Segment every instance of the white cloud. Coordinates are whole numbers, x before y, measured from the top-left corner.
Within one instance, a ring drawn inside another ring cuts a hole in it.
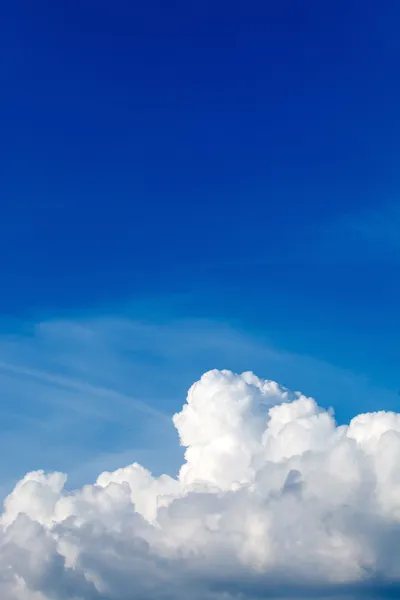
[[[31,323],[10,324],[0,331],[0,414],[1,423],[0,453],[9,459],[0,463],[0,498],[24,473],[38,467],[68,472],[68,486],[78,486],[95,477],[100,470],[112,470],[135,459],[157,473],[177,473],[182,460],[182,453],[176,442],[176,433],[169,416],[178,410],[187,388],[204,372],[214,367],[223,368],[228,365],[238,373],[251,368],[292,388],[301,389],[318,398],[322,406],[335,405],[339,420],[343,422],[359,411],[397,407],[398,391],[383,389],[364,377],[303,355],[291,354],[272,347],[262,335],[249,334],[222,323],[193,319],[145,321],[132,314],[117,317],[103,316]]]
[[[256,598],[322,598],[395,597],[400,589],[400,414],[384,412],[359,415],[346,426],[337,426],[331,413],[320,408],[314,400],[248,373],[240,375],[217,370],[206,373],[189,391],[186,404],[173,420],[182,443],[186,448],[185,461],[176,480],[166,475],[156,478],[136,463],[113,472],[103,472],[95,482],[72,492],[65,490],[65,476],[59,473],[32,472],[22,479],[5,501],[0,528],[0,574],[1,596],[4,600],[130,600],[135,599],[174,600],[250,600]]]

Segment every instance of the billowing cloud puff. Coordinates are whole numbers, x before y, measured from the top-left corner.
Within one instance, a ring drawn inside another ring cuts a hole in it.
[[[156,478],[136,463],[116,471],[102,473],[94,483],[72,492],[65,490],[66,477],[59,473],[30,472],[5,500],[0,526],[0,587],[3,600],[216,600],[268,598],[320,598],[397,597],[400,593],[400,414],[383,412],[356,416],[348,426],[337,426],[332,413],[321,409],[312,398],[288,391],[272,381],[263,381],[251,373],[236,375],[229,371],[210,371],[190,388],[185,406],[173,419],[182,445],[186,448],[185,461],[176,480],[166,475]]]

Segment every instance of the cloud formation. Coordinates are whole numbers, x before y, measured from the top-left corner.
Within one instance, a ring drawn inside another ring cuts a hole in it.
[[[290,391],[271,381],[261,380],[253,374],[211,370],[190,388],[183,410],[172,418],[185,451],[185,460],[176,479],[166,475],[156,478],[137,462],[113,472],[103,472],[94,483],[72,492],[65,489],[66,476],[60,473],[31,472],[24,477],[5,500],[0,526],[0,596],[5,600],[218,600],[268,598],[319,598],[398,597],[400,589],[400,414],[384,412],[357,415],[348,426],[337,426],[332,412],[321,409],[313,399]]]

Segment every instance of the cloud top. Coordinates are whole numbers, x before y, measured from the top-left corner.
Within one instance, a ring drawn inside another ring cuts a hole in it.
[[[289,597],[354,598],[371,593],[375,598],[394,597],[400,583],[400,414],[384,412],[357,415],[347,426],[337,426],[332,412],[321,409],[314,400],[250,373],[237,374],[216,370],[208,372],[190,388],[184,407],[172,418],[185,452],[185,460],[176,479],[166,475],[156,478],[137,462],[113,472],[103,472],[94,483],[72,492],[65,490],[66,476],[60,473],[31,472],[24,477],[5,500],[0,526],[0,583],[4,600],[63,600],[202,599],[217,600]]]

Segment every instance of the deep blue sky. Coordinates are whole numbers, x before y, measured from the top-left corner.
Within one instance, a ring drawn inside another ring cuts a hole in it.
[[[228,2],[76,1],[40,2],[2,2],[0,25],[1,204],[0,235],[1,284],[0,309],[9,332],[15,319],[34,320],[69,314],[114,313],[141,301],[141,319],[208,317],[215,322],[232,323],[251,335],[260,332],[281,349],[309,355],[367,376],[377,385],[396,389],[400,356],[400,216],[398,194],[400,179],[400,6],[397,2],[347,1]]]

